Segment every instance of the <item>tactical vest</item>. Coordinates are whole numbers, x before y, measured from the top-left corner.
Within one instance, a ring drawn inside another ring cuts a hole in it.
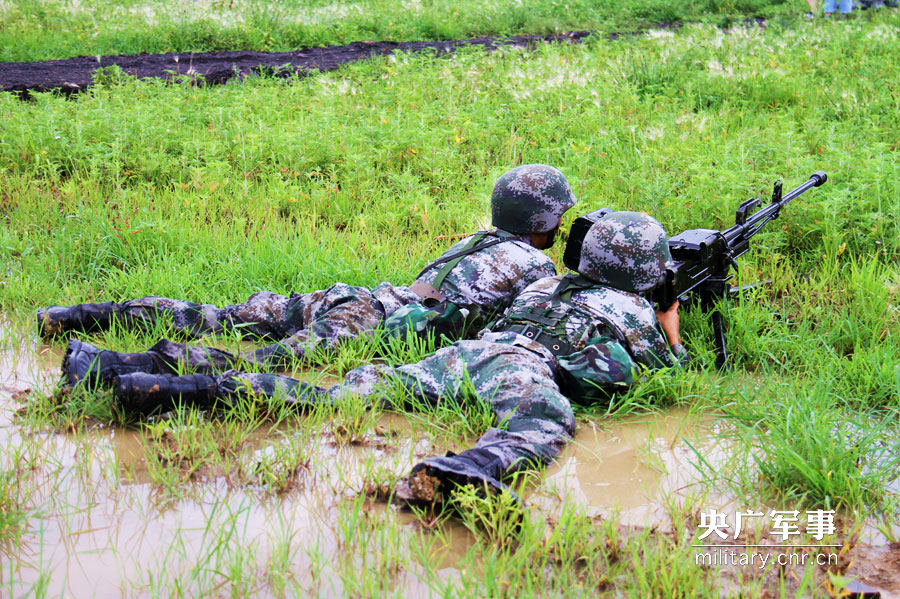
[[[569,339],[591,338],[598,335],[601,329],[627,347],[626,340],[620,329],[607,318],[588,311],[572,303],[570,298],[574,292],[596,287],[598,283],[578,274],[571,274],[563,277],[553,292],[540,302],[512,310],[494,324],[490,329],[495,332],[509,331],[520,334],[541,344],[557,356],[565,356],[573,353],[575,349]],[[571,317],[576,314],[585,318],[588,324],[572,336],[567,331],[567,325]]]

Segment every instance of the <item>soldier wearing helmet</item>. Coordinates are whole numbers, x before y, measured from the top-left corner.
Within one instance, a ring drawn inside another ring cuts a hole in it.
[[[164,313],[181,332],[197,337],[237,327],[245,334],[278,342],[238,356],[217,349],[162,340],[144,353],[126,354],[101,350],[75,339],[70,342],[63,365],[70,385],[88,379],[92,382],[128,372],[176,373],[185,365],[209,373],[232,368],[239,358],[264,366],[279,367],[306,356],[314,349],[333,348],[344,340],[368,334],[381,325],[392,334],[404,336],[406,331],[458,339],[465,330],[478,331],[488,318],[503,312],[531,282],[557,273],[552,260],[540,250],[550,246],[563,214],[577,202],[565,176],[552,166],[533,164],[511,169],[497,181],[491,198],[493,230],[479,232],[462,240],[422,270],[409,287],[383,283],[372,289],[340,283],[321,291],[285,296],[270,292],[255,293],[246,303],[223,307],[158,297],[147,297],[120,303],[88,304],[66,307],[55,306],[38,311],[38,329],[45,336],[70,330],[87,330],[107,327],[113,319],[146,327]]]
[[[504,314],[475,340],[461,340],[412,365],[367,365],[348,372],[342,384],[324,390],[281,375],[228,372],[218,377],[184,377],[122,376],[116,380],[113,393],[122,408],[145,412],[171,408],[176,398],[207,406],[217,399],[227,401],[249,388],[258,394],[284,398],[299,403],[330,401],[348,392],[401,406],[408,402],[407,394],[427,404],[460,399],[473,388],[481,401],[489,403],[500,426],[488,430],[472,448],[457,455],[429,458],[413,467],[411,475],[399,483],[397,493],[410,501],[432,501],[457,484],[486,485],[496,490],[503,489],[502,478],[518,470],[544,466],[552,460],[574,433],[575,418],[568,398],[581,402],[608,398],[608,393],[635,383],[635,371],[684,365],[688,357],[679,340],[677,305],[659,315],[641,294],[659,284],[669,254],[665,230],[656,220],[644,214],[618,211],[596,221],[583,239],[578,274],[546,277],[529,285]]]

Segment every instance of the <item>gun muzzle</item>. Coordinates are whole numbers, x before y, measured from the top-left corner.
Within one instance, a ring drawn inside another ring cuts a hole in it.
[[[809,178],[815,180],[814,186],[817,187],[823,185],[827,180],[827,174],[823,171],[820,170],[815,173]]]

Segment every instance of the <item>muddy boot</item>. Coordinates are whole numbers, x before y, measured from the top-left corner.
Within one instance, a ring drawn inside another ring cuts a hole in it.
[[[120,353],[101,349],[73,338],[68,344],[62,365],[62,370],[68,385],[72,387],[81,386],[88,390],[111,387],[113,379],[119,375],[140,372],[158,373],[167,371],[150,355],[145,353]]]
[[[208,408],[216,404],[217,384],[215,377],[195,374],[182,376],[135,373],[119,376],[113,382],[113,395],[115,403],[125,411],[131,413],[139,413],[147,415],[167,412],[180,405]]]
[[[112,318],[122,316],[121,305],[113,302],[107,302],[99,304],[81,304],[70,306],[52,306],[37,310],[37,325],[39,334],[43,337],[50,337],[72,331],[88,332],[108,329]]]
[[[497,477],[502,475],[504,468],[499,458],[488,451],[480,449],[472,449],[457,455],[450,453],[445,457],[430,458],[414,466],[410,476],[402,481],[395,489],[404,500],[409,495],[414,502],[430,503],[448,500],[451,491],[458,486],[472,485],[479,489],[486,488],[492,492],[499,493],[505,491],[511,493],[518,503],[520,499],[508,486],[500,482]]]

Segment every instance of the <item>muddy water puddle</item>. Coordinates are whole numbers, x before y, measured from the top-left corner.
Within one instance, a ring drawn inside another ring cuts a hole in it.
[[[69,597],[220,595],[237,588],[256,596],[291,594],[327,597],[372,593],[371,582],[359,572],[379,568],[391,574],[380,579],[378,592],[413,597],[428,595],[459,576],[475,538],[461,523],[452,519],[433,533],[411,512],[368,498],[374,484],[405,474],[416,461],[454,449],[430,438],[415,421],[396,414],[384,414],[359,444],[341,443],[327,422],[318,428],[281,428],[249,435],[234,456],[216,454],[217,467],[163,468],[153,459],[161,450],[146,433],[109,426],[67,434],[28,430],[15,423],[14,414],[28,391],[50,393],[57,381],[64,344],[42,345],[25,335],[19,343],[0,343],[0,466],[16,465],[22,504],[33,510],[14,556],[1,546],[0,587],[13,596],[24,596],[38,588]],[[728,493],[708,490],[694,447],[703,455],[707,467],[720,468],[728,453],[717,445],[715,418],[679,409],[610,423],[581,421],[575,438],[533,488],[523,491],[529,507],[553,516],[565,501],[578,503],[588,514],[606,518],[616,513],[624,525],[669,529],[672,516],[685,503],[723,510],[734,504]],[[271,482],[281,476],[290,479],[280,494],[271,492]],[[280,463],[300,455],[290,472],[277,472]],[[184,480],[165,481],[164,472],[184,473]],[[259,473],[271,467],[276,470],[270,479]],[[319,374],[319,385],[337,382]]]
[[[726,493],[702,493],[701,483],[706,467],[720,467],[727,456],[714,437],[715,417],[691,414],[688,409],[679,408],[656,414],[647,414],[609,424],[586,422],[581,424],[573,442],[566,448],[547,471],[542,484],[532,501],[550,508],[563,497],[583,505],[593,515],[608,517],[617,513],[623,525],[668,527],[673,507],[702,498],[706,505],[724,510],[732,501]],[[700,450],[708,466],[703,466],[691,446]]]

